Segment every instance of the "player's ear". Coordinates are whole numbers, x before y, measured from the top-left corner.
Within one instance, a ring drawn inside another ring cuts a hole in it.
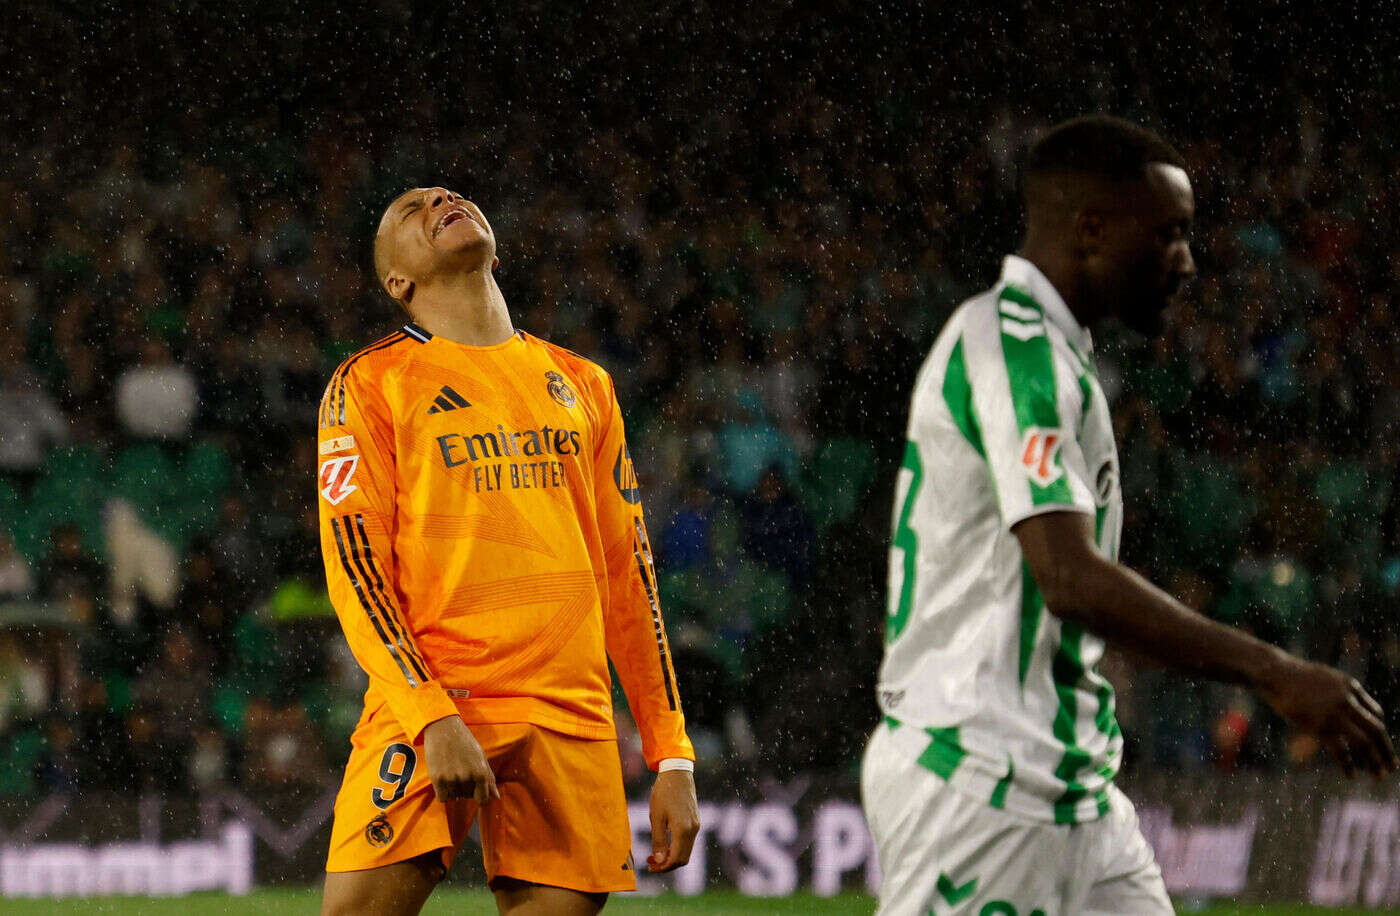
[[[1096,255],[1101,249],[1104,243],[1106,221],[1102,212],[1094,208],[1084,208],[1077,213],[1074,224],[1075,240],[1075,247],[1086,256]]]
[[[385,288],[392,298],[401,302],[406,303],[410,301],[414,290],[414,285],[412,281],[400,275],[391,273],[385,280]]]
[[[493,262],[492,260],[491,270],[494,271],[499,267],[500,261],[498,256],[493,256]]]

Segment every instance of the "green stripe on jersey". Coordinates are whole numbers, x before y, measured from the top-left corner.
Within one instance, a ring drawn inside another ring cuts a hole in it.
[[[1110,739],[1116,738],[1121,732],[1115,716],[1115,700],[1113,688],[1105,678],[1100,684],[1097,690],[1098,710],[1095,720],[1096,728]]]
[[[1028,430],[1038,428],[1052,434],[1062,435],[1052,349],[1044,328],[1043,313],[1036,301],[1023,291],[1007,286],[1000,292],[1000,302],[1010,302],[1015,312],[999,310],[1002,346],[1018,429],[1024,440]],[[1033,505],[1073,502],[1059,452],[1056,446],[1053,461],[1058,474],[1043,487],[1028,476],[1027,481]],[[1031,308],[1041,315],[1040,323],[1026,323],[1024,316]],[[1049,443],[1041,443],[1040,448],[1050,448]]]
[[[966,439],[984,459],[986,455],[972,400],[972,391],[968,377],[962,341],[960,336],[951,353],[945,373],[942,394],[953,420]]]
[[[1013,303],[1013,307],[1004,309],[1008,315],[1030,321],[1043,321],[1043,310],[1039,303],[1027,291],[1013,285],[1005,285],[999,295],[999,301]],[[1033,317],[1019,310],[1033,310],[1037,314]]]
[[[1022,558],[1022,586],[1019,643],[1018,675],[1020,685],[1024,688],[1028,670],[1043,616],[1044,602],[1028,563]]]
[[[1077,365],[1077,381],[1082,397],[1082,405],[1080,421],[1081,427],[1087,418],[1093,403],[1093,381],[1097,381],[1097,373],[1093,362],[1083,353],[1066,337],[1065,342]]]
[[[909,525],[910,516],[923,480],[923,469],[917,445],[910,440],[906,445],[902,468],[911,471],[911,479],[900,510],[893,538],[893,547],[902,551],[902,578],[898,596],[893,596],[886,623],[886,643],[892,642],[901,634],[908,622],[912,610],[916,573],[918,537]]]
[[[990,806],[997,809],[1004,809],[1006,796],[1014,777],[1015,770],[1013,758],[1008,754],[1007,760],[1008,768],[1007,772],[995,785],[989,801]]]
[[[1078,710],[1076,688],[1086,671],[1079,651],[1084,630],[1073,624],[1062,621],[1060,645],[1052,662],[1052,674],[1059,703],[1052,729],[1055,736],[1064,746],[1065,752],[1055,772],[1056,777],[1066,783],[1066,789],[1054,805],[1055,823],[1075,824],[1077,803],[1088,794],[1086,788],[1077,781],[1078,773],[1091,763],[1090,754],[1077,744],[1076,727]]]
[[[929,728],[925,730],[932,739],[928,746],[918,759],[917,763],[945,780],[949,780],[967,753],[960,743],[960,727],[954,726],[942,728]]]

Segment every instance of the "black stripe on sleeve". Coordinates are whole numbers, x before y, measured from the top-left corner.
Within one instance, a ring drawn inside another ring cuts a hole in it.
[[[384,580],[380,575],[374,562],[369,540],[364,527],[362,514],[356,513],[353,517],[354,528],[351,528],[351,516],[345,516],[345,522],[351,541],[351,556],[362,571],[371,598],[382,614],[395,642],[404,653],[422,681],[427,682],[431,679],[422,660],[415,652],[411,642],[406,636],[407,629],[394,613],[392,604],[384,590]]]
[[[652,616],[662,674],[669,706],[672,711],[677,709],[675,693],[672,683],[668,655],[659,605],[648,571],[650,560],[650,550],[640,520],[635,519],[638,535],[634,543],[634,556],[637,562],[639,574],[644,585]]]
[[[342,535],[339,522],[344,521],[348,525],[348,520],[339,520],[332,518],[331,524],[342,565],[354,588],[361,604],[385,647],[395,661],[411,687],[417,687],[418,683],[401,657],[398,650],[388,637],[366,594],[365,588],[356,574],[347,555],[345,544],[345,539]]]

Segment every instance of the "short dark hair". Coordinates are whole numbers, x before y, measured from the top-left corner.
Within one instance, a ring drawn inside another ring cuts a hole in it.
[[[1123,119],[1104,114],[1091,114],[1062,122],[1049,130],[1031,146],[1024,167],[1024,175],[1028,177],[1070,172],[1090,175],[1114,181],[1124,181],[1142,178],[1149,163],[1159,162],[1185,168],[1185,161],[1176,149],[1152,130]]]

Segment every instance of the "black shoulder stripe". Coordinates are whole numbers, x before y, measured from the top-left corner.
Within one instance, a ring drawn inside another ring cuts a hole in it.
[[[405,332],[397,331],[361,350],[346,359],[333,375],[328,393],[323,426],[331,426],[345,423],[345,405],[346,401],[345,386],[345,378],[356,361],[373,352],[387,348],[409,338]]]
[[[324,428],[334,424],[336,397],[336,393],[345,371],[350,363],[367,353],[390,343],[402,332],[396,331],[350,355],[335,369],[329,382],[321,406],[319,414],[319,427]]]

